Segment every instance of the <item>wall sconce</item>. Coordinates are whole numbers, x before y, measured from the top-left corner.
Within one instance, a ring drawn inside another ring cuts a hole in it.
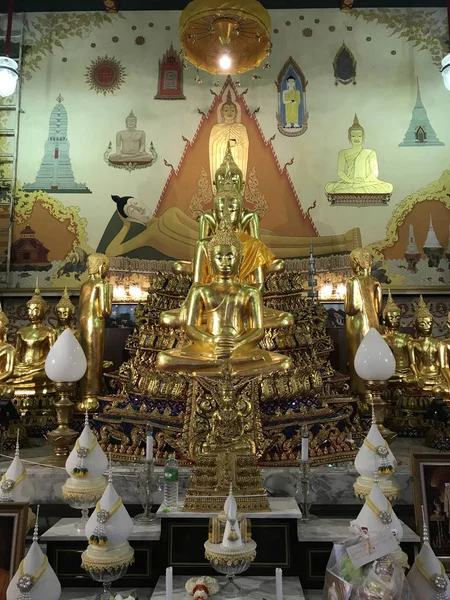
[[[445,87],[450,91],[450,53],[443,58],[441,71]]]

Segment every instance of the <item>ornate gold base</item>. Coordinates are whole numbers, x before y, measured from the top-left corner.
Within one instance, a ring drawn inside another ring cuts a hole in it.
[[[233,492],[240,512],[270,512],[269,502],[262,484],[261,472],[258,466],[256,456],[245,456],[228,453],[209,457],[205,456],[199,458],[193,470],[183,509],[184,512],[217,512],[222,510],[229,492],[230,482],[233,486]]]
[[[396,404],[393,416],[388,425],[402,437],[425,437],[430,430],[431,422],[425,418],[425,414],[429,405],[434,398],[433,392],[430,392],[403,387],[396,390],[395,396],[396,398]]]

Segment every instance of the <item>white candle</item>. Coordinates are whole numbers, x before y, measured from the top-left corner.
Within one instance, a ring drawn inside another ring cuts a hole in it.
[[[282,569],[280,568],[276,568],[276,600],[283,600],[282,579]]]
[[[153,460],[153,430],[152,426],[148,423],[147,422],[146,429],[146,460],[148,461]]]
[[[309,458],[309,448],[308,446],[309,442],[309,438],[308,440],[309,433],[308,429],[306,425],[305,424],[302,428],[302,434],[301,455],[301,461],[303,462],[307,462]]]
[[[167,567],[166,570],[166,600],[172,600],[173,594],[173,568],[171,567]]]

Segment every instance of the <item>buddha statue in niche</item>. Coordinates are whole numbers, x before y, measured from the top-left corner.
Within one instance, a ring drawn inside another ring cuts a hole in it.
[[[396,363],[396,370],[390,381],[401,382],[411,375],[411,371],[409,361],[408,344],[412,337],[411,335],[400,332],[401,320],[401,313],[400,309],[395,303],[389,290],[387,303],[383,311],[383,320],[384,326],[383,333],[383,337],[393,353]]]
[[[7,342],[7,336],[9,320],[3,311],[0,304],[0,397],[5,398],[11,398],[14,394],[14,388],[6,383],[5,382],[9,379],[13,372],[15,359],[15,350],[13,346]]]
[[[340,151],[338,157],[338,173],[340,180],[326,184],[325,188],[326,194],[391,194],[393,190],[393,185],[378,179],[379,170],[376,152],[374,150],[363,148],[365,133],[364,129],[360,124],[355,113],[354,121],[348,132],[348,139],[351,144],[351,148]]]
[[[430,392],[444,381],[441,374],[438,357],[438,340],[432,336],[433,322],[433,317],[421,295],[416,308],[413,321],[417,336],[410,339],[407,345],[409,356],[410,365],[412,373],[408,380],[410,384],[424,391]]]
[[[224,227],[215,234],[208,244],[208,251],[212,274],[212,282],[205,284],[196,284],[191,287],[186,300],[186,334],[192,343],[182,348],[160,352],[157,357],[156,365],[158,369],[203,375],[220,376],[225,362],[229,363],[233,375],[247,376],[289,369],[292,363],[291,358],[259,349],[258,345],[264,334],[262,298],[259,290],[239,281],[239,271],[243,255],[242,243],[230,227]]]
[[[350,253],[350,260],[354,275],[347,282],[347,289],[344,304],[344,308],[346,315],[346,329],[348,352],[348,362],[350,378],[350,388],[352,393],[364,395],[366,390],[364,381],[357,375],[354,365],[355,355],[362,340],[371,327],[379,329],[379,315],[381,314],[382,298],[381,284],[370,275],[373,261],[372,253],[364,248],[357,248]]]
[[[16,358],[13,373],[7,383],[14,387],[15,395],[29,396],[41,393],[45,394],[55,391],[53,384],[47,377],[45,370],[45,362],[48,354],[56,339],[56,333],[53,328],[42,324],[49,306],[42,297],[38,285],[36,285],[35,294],[27,303],[28,317],[30,324],[19,329],[16,335]]]
[[[146,151],[146,135],[144,131],[136,129],[137,123],[137,119],[132,110],[126,119],[126,129],[118,132],[116,135],[116,152],[108,156],[108,161],[114,164],[132,163],[144,165],[153,162],[153,156]]]
[[[55,308],[58,326],[55,328],[57,339],[65,329],[70,329],[73,334],[78,338],[78,332],[74,326],[75,307],[71,301],[67,291],[67,286]]]

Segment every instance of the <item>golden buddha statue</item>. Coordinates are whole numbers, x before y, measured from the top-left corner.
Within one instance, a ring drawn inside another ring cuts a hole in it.
[[[435,387],[443,382],[443,378],[440,369],[438,357],[438,340],[432,336],[433,322],[433,317],[421,295],[416,308],[413,321],[417,336],[410,339],[407,345],[409,356],[410,366],[412,373],[408,380],[410,384],[415,386],[423,391],[432,392]]]
[[[438,360],[442,378],[441,383],[436,386],[433,390],[436,396],[442,396],[446,399],[447,403],[450,397],[450,338],[438,342]],[[448,313],[447,322],[448,329],[450,330],[450,313]]]
[[[11,398],[14,394],[14,388],[6,383],[5,382],[9,379],[13,372],[15,359],[15,350],[13,346],[7,342],[7,336],[9,320],[3,311],[0,303],[0,397],[5,398]]]
[[[257,346],[264,334],[263,323],[263,312],[261,292],[256,288],[239,281],[239,272],[243,255],[242,243],[231,228],[225,227],[217,232],[208,244],[208,252],[212,273],[211,283],[192,285],[186,300],[186,334],[192,343],[180,349],[163,351],[158,354],[156,364],[158,369],[199,374],[219,376],[225,361],[230,363],[233,375],[254,375],[289,369],[292,363],[291,358],[262,350]]]
[[[65,329],[70,329],[73,334],[78,338],[78,332],[74,326],[75,307],[71,301],[67,291],[67,286],[55,308],[58,326],[55,328],[57,339]]]
[[[363,381],[356,373],[354,366],[354,361],[357,350],[363,338],[372,327],[378,330],[382,304],[382,291],[380,283],[370,275],[373,259],[372,254],[364,248],[357,248],[350,253],[350,262],[355,275],[348,280],[344,308],[346,315],[346,328],[348,352],[348,362],[350,378],[350,389],[353,394],[365,394],[366,389]]]
[[[242,173],[232,156],[229,143],[222,164],[216,172],[215,181],[216,193],[213,210],[205,211],[201,216],[199,222],[199,238],[192,263],[184,261],[178,261],[174,263],[174,272],[193,272],[193,284],[202,283],[207,283],[211,281],[211,269],[208,253],[208,244],[211,238],[219,229],[225,215],[243,246],[243,257],[239,277],[241,282],[255,286],[262,290],[266,273],[280,271],[284,268],[284,261],[280,259],[275,260],[275,256],[259,238],[259,218],[257,214],[244,208],[242,202],[242,194],[244,186],[244,181]],[[264,327],[276,328],[289,326],[293,324],[293,317],[288,313],[264,308]],[[186,315],[184,303],[180,310],[170,310],[161,314],[161,323],[173,327],[179,327],[185,324]]]
[[[387,302],[383,312],[383,322],[384,324],[383,337],[393,353],[396,363],[396,370],[390,381],[401,382],[411,375],[411,371],[409,361],[409,355],[407,345],[412,338],[412,336],[408,334],[400,332],[401,318],[401,313],[400,309],[395,303],[389,289]]]
[[[113,287],[106,279],[109,269],[109,259],[105,254],[93,253],[87,259],[88,280],[81,286],[79,302],[79,331],[80,343],[87,358],[87,370],[81,381],[81,401],[77,403],[77,409],[81,412],[87,411],[94,412],[99,406],[98,397],[101,393],[103,385],[103,361],[105,338],[105,317],[109,316],[112,308]]]
[[[45,362],[50,349],[56,340],[55,328],[43,325],[43,320],[48,309],[48,305],[41,295],[37,283],[35,293],[27,303],[28,318],[31,324],[19,329],[16,335],[16,358],[12,375],[7,383],[14,387],[15,396],[27,396],[50,393],[55,391],[54,385],[47,377],[45,371]]]

